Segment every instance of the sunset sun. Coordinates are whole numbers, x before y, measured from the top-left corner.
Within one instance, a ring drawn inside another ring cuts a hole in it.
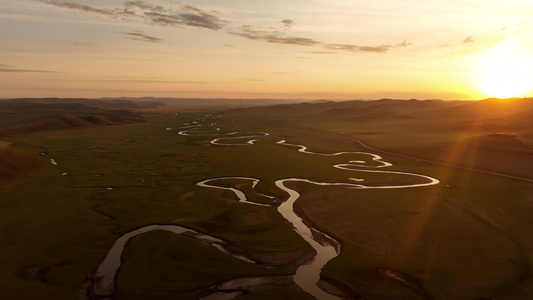
[[[516,47],[511,44],[506,44],[493,47],[485,52],[479,62],[477,80],[478,86],[483,93],[490,97],[506,98],[515,97],[524,97],[532,90],[533,78],[531,70],[531,62],[527,56]]]

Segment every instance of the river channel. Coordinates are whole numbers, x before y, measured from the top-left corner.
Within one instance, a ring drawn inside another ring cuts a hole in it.
[[[219,283],[211,295],[203,298],[204,300],[217,299],[232,299],[257,286],[270,283],[274,281],[292,281],[304,291],[320,300],[339,300],[344,298],[325,291],[317,285],[323,267],[340,253],[341,244],[330,236],[306,224],[294,209],[294,204],[301,196],[290,184],[301,182],[321,186],[341,186],[350,189],[389,189],[414,188],[438,184],[440,180],[421,174],[382,170],[393,165],[377,154],[365,152],[351,152],[319,153],[308,151],[307,146],[288,143],[284,140],[278,140],[271,138],[269,133],[263,132],[233,132],[223,133],[220,128],[205,129],[199,122],[193,122],[176,129],[167,127],[166,131],[177,131],[180,136],[202,136],[211,137],[210,144],[221,146],[253,146],[258,140],[270,140],[281,146],[295,148],[304,155],[329,156],[355,155],[369,159],[350,160],[344,163],[336,164],[331,167],[342,170],[373,173],[384,173],[417,177],[416,183],[400,185],[365,185],[363,178],[348,178],[348,182],[323,182],[302,178],[282,178],[275,181],[275,185],[287,195],[277,207],[273,206],[292,227],[294,231],[304,239],[317,253],[309,259],[298,266],[294,274],[288,278],[286,276],[274,277],[270,276],[237,278],[224,283]],[[112,299],[115,292],[115,277],[120,268],[122,252],[128,240],[138,235],[154,230],[162,230],[188,236],[210,244],[221,251],[250,263],[256,263],[253,259],[232,253],[229,249],[230,242],[187,228],[175,225],[166,225],[151,224],[129,232],[118,238],[106,256],[92,274],[81,283],[79,293],[79,299]],[[199,187],[228,190],[235,194],[239,201],[248,205],[271,206],[248,200],[244,192],[236,187],[217,185],[217,181],[232,179],[246,180],[251,182],[254,189],[261,179],[244,177],[223,177],[206,179],[196,183]],[[276,198],[272,196],[260,194],[268,198]]]

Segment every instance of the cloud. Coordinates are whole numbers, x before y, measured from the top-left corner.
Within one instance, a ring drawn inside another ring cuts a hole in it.
[[[89,12],[106,15],[112,16],[116,14],[117,13],[113,10],[109,9],[97,8],[91,6],[70,2],[49,1],[45,3],[52,5],[60,7],[78,10]]]
[[[182,26],[187,26],[210,29],[213,30],[221,30],[229,21],[224,20],[218,16],[218,12],[214,11],[210,13],[190,5],[184,5],[178,9],[165,8],[161,6],[155,6],[140,0],[134,1],[126,1],[124,4],[125,8],[124,11],[131,15],[131,11],[139,11],[139,16],[146,18],[149,22],[157,25]]]
[[[336,53],[334,51],[363,52],[385,53],[392,49],[401,48],[412,46],[412,43],[405,41],[397,44],[374,46],[365,46],[349,44],[328,44],[312,39],[303,37],[287,36],[284,32],[276,31],[257,30],[251,25],[242,25],[240,29],[232,31],[228,31],[232,34],[254,40],[259,40],[272,43],[296,45],[301,46],[322,46],[326,51],[319,52],[319,54],[325,54]],[[292,23],[292,21],[287,23]]]
[[[366,52],[383,53],[387,52],[392,49],[400,48],[404,48],[412,45],[413,44],[403,40],[403,42],[393,45],[366,46],[355,45],[347,44],[329,44],[325,45],[325,48],[331,50],[340,50],[352,52]]]
[[[143,14],[148,18],[150,22],[157,25],[172,26],[179,26],[184,25],[194,27],[204,28],[213,30],[217,30],[222,29],[227,22],[219,18],[218,16],[204,12],[194,11],[188,9],[183,12],[179,13],[164,12],[152,11],[147,11]]]
[[[221,29],[229,22],[221,19],[216,11],[211,12],[207,12],[190,5],[184,5],[176,9],[153,5],[140,0],[129,1],[125,1],[121,7],[111,8],[102,8],[71,2],[53,1],[45,2],[50,5],[109,16],[116,18],[133,19],[142,19],[146,22],[158,25],[179,26],[187,26],[217,30]]]
[[[254,40],[260,40],[272,43],[286,44],[290,44],[304,46],[313,46],[323,44],[320,42],[312,39],[301,37],[294,37],[286,36],[282,33],[277,31],[271,31],[253,30],[251,25],[243,25],[239,31],[234,31],[230,33],[243,37]]]
[[[524,22],[520,22],[520,23],[513,24],[508,26],[505,26],[499,29],[499,31],[504,32],[512,32],[519,28],[520,27],[527,25],[528,24]]]
[[[280,22],[282,22],[284,27],[287,28],[291,28],[294,23],[294,21],[289,19],[285,19]]]
[[[474,40],[472,36],[470,36],[468,37],[462,41],[463,44],[472,43],[474,42]]]
[[[143,1],[137,0],[135,1],[126,1],[124,2],[124,6],[129,9],[136,7],[138,7],[142,9],[149,10],[156,8],[157,9],[163,9],[163,8],[159,6],[154,6],[146,3]]]
[[[83,46],[87,47],[92,46],[97,46],[101,44],[88,42],[78,41],[74,41],[72,44],[72,45],[77,46]]]
[[[131,36],[130,37],[130,39],[135,40],[149,42],[154,43],[158,43],[165,42],[165,40],[146,34],[145,32],[136,30],[137,31],[127,32],[120,32],[120,33]]]
[[[390,45],[376,46],[377,47],[369,46],[350,45],[344,44],[328,44],[325,48],[332,50],[339,50],[353,52],[371,52],[382,53],[386,52],[390,49]]]
[[[181,19],[185,25],[196,27],[201,27],[210,29],[217,30],[222,28],[224,22],[216,16],[212,14],[207,13],[198,11],[194,11],[193,13],[183,13],[178,15]]]
[[[413,46],[413,44],[404,40],[404,41],[400,43],[393,46],[393,48],[405,48],[411,46]]]
[[[131,21],[139,20],[146,23],[162,26],[184,26],[208,29],[217,31],[224,30],[228,33],[249,39],[279,44],[322,47],[327,51],[368,52],[373,53],[385,53],[393,49],[411,46],[412,44],[406,41],[396,44],[388,44],[375,46],[348,44],[328,44],[311,38],[287,35],[285,31],[294,25],[293,19],[285,19],[281,21],[282,25],[276,29],[272,27],[266,27],[259,29],[251,25],[243,25],[235,24],[222,18],[219,11],[205,11],[195,6],[182,4],[177,4],[172,7],[165,7],[149,3],[142,0],[129,0],[114,8],[105,8],[70,2],[54,0],[45,2],[50,5],[76,10],[104,15],[119,19]],[[165,41],[139,31],[121,33],[129,35],[131,39],[156,43]],[[86,44],[80,43],[74,43],[81,46]],[[230,28],[230,25],[237,25]]]
[[[14,73],[17,72],[40,73],[62,73],[60,72],[43,70],[20,69],[10,65],[0,64],[0,72],[10,72]]]

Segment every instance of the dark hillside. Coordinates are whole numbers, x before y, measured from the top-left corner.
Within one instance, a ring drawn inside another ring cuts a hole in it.
[[[21,99],[0,101],[0,135],[10,135],[33,132],[37,131],[84,127],[98,125],[110,125],[145,122],[141,115],[130,110],[140,109],[164,104],[141,102],[137,102],[126,100],[119,100],[115,101],[109,100],[75,99],[60,99],[53,98],[49,99]]]

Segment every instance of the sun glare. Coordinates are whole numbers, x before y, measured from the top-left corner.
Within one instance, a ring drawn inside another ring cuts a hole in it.
[[[486,96],[499,98],[522,97],[526,96],[531,92],[533,85],[533,76],[531,68],[532,64],[530,58],[525,54],[513,43],[504,43],[485,50],[480,59],[477,78],[478,86]]]

